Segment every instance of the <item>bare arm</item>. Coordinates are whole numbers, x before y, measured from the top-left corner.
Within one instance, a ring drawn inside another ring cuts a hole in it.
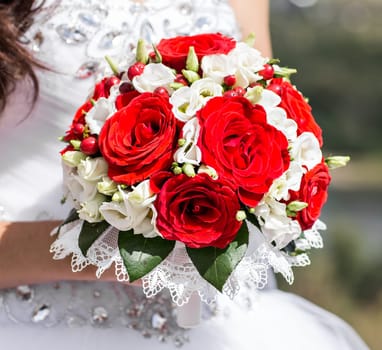
[[[256,40],[255,47],[261,51],[265,57],[272,57],[272,51],[269,26],[269,0],[230,0],[232,6],[235,12],[236,17],[239,23],[242,34],[244,39],[249,34],[253,32],[256,36]]]
[[[96,280],[95,267],[89,267],[78,273],[71,272],[70,258],[59,260],[53,260],[49,248],[55,237],[50,236],[50,231],[60,223],[57,221],[42,221],[40,222],[0,222],[0,288],[7,288],[25,284],[33,284],[57,281],[62,280]],[[103,280],[115,280],[112,269],[106,271]]]

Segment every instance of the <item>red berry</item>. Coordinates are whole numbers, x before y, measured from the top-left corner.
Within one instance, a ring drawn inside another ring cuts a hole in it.
[[[153,51],[152,50],[149,54],[149,58],[154,61],[156,58],[156,53]]]
[[[188,86],[188,83],[184,76],[181,74],[177,74],[175,80],[174,78],[174,82],[184,84],[182,85]]]
[[[263,85],[257,82],[254,82],[250,84],[249,87],[252,88],[257,86],[261,86],[262,88]]]
[[[265,64],[263,69],[259,71],[259,73],[263,78],[264,80],[268,80],[272,78],[273,78],[274,74],[274,70],[273,66],[269,64]]]
[[[122,94],[127,93],[134,90],[134,87],[131,83],[127,82],[123,82],[119,87],[119,92]]]
[[[98,147],[98,143],[97,138],[93,136],[90,136],[81,141],[80,148],[81,152],[82,152],[87,155],[93,155],[97,153],[99,149]]]
[[[145,64],[141,62],[137,62],[130,66],[127,72],[129,80],[133,80],[134,77],[142,74],[144,70],[145,66]]]
[[[237,92],[234,90],[230,90],[226,91],[223,95],[225,97],[234,97],[238,96]]]
[[[158,87],[152,92],[155,94],[157,94],[167,98],[169,97],[169,94],[166,88],[161,86],[162,87]]]
[[[85,128],[84,124],[80,123],[76,123],[74,124],[72,129],[74,134],[80,136],[78,135],[82,135],[85,129]]]
[[[224,78],[224,84],[228,86],[232,86],[236,83],[236,79],[235,75],[229,75],[225,77]]]
[[[114,76],[107,78],[105,82],[105,91],[110,92],[111,87],[120,83],[120,79],[118,77]]]
[[[235,88],[234,89],[234,90],[238,96],[244,96],[246,92],[247,91],[243,88],[239,86]]]
[[[282,90],[283,90],[281,85],[277,84],[270,84],[267,89],[268,89],[272,91],[280,96],[281,96],[282,92]]]

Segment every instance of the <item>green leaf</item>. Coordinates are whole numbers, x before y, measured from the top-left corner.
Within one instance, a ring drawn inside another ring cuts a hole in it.
[[[71,222],[75,221],[79,219],[79,216],[76,209],[73,208],[69,213],[66,219],[59,225],[57,229],[56,234],[58,234],[63,226]]]
[[[240,229],[234,241],[233,241],[224,249],[220,249],[213,247],[202,248],[198,249],[192,248],[187,248],[188,254],[201,276],[220,291],[222,291],[224,284],[238,264],[244,256],[248,245],[248,228],[246,223],[244,220]]]
[[[86,221],[84,221],[82,227],[79,237],[79,246],[84,256],[86,256],[87,253],[90,247],[110,225],[110,224],[105,221],[94,223],[90,223]]]
[[[119,232],[118,244],[121,256],[129,276],[130,283],[144,276],[152,270],[164,260],[168,256],[175,246],[175,241],[164,240],[160,237],[150,238],[146,238],[140,234],[134,234],[132,230]]]

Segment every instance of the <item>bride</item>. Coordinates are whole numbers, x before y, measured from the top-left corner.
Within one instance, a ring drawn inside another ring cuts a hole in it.
[[[204,306],[201,326],[187,331],[177,326],[170,298],[165,293],[148,300],[143,296],[139,287],[111,282],[114,278],[111,273],[106,272],[100,281],[95,281],[95,272],[91,267],[79,273],[72,273],[68,260],[52,260],[49,248],[54,238],[48,234],[67,213],[68,207],[60,204],[61,178],[58,152],[62,146],[56,139],[67,127],[76,108],[84,100],[100,69],[105,55],[117,55],[127,50],[142,36],[149,42],[157,42],[161,37],[208,32],[220,32],[238,38],[251,32],[257,32],[257,47],[267,56],[272,56],[268,28],[268,1],[264,0],[152,0],[140,1],[126,0],[100,1],[96,0],[78,1],[74,0],[46,1],[39,7],[39,1],[0,1],[0,67],[0,106],[2,110],[0,118],[0,289],[0,334],[1,348],[12,349],[81,349],[100,349],[113,346],[146,349],[202,348],[219,349],[349,349],[360,350],[368,348],[348,325],[333,315],[296,296],[273,289],[259,292],[244,288],[233,302],[221,296],[215,306]]]

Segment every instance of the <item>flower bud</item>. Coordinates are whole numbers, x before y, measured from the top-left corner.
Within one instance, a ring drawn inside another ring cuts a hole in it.
[[[330,169],[334,169],[346,166],[350,160],[350,157],[348,156],[334,156],[330,157],[325,158],[325,162]]]
[[[241,221],[245,220],[247,216],[246,215],[245,211],[241,210],[240,210],[238,211],[237,211],[236,215],[236,219],[237,221]]]
[[[185,86],[184,84],[176,82],[172,82],[174,83],[170,83],[169,85],[171,89],[176,90],[180,88]]]
[[[71,167],[77,167],[80,163],[83,160],[87,157],[85,154],[79,151],[67,151],[62,155],[62,159],[66,165],[70,166]]]
[[[70,143],[74,148],[76,150],[80,150],[81,141],[77,140],[71,140]]]
[[[251,103],[255,104],[259,101],[260,101],[264,88],[260,86],[254,86],[256,87],[248,88],[246,93],[245,96]]]
[[[185,163],[182,168],[184,174],[188,176],[189,177],[195,177],[196,173],[195,175],[195,170],[192,164],[188,163]]]
[[[118,189],[118,187],[116,183],[108,177],[107,176],[102,178],[102,181],[98,182],[97,184],[97,188],[98,192],[108,196],[113,196]]]
[[[218,179],[218,175],[215,169],[209,166],[205,165],[201,165],[198,170],[198,174],[204,173],[208,174],[211,178],[215,180]]]
[[[105,59],[110,67],[114,75],[118,76],[119,74],[119,70],[117,66],[113,60],[112,61],[111,57],[106,55],[105,58]]]
[[[255,37],[256,37],[254,33],[252,31],[246,38],[244,41],[249,47],[254,47],[255,43]]]
[[[120,192],[120,191],[116,192],[115,192],[112,197],[112,201],[115,202],[123,202],[123,197],[121,193]]]
[[[274,65],[275,71],[275,76],[278,77],[283,77],[289,79],[291,75],[297,73],[297,70],[292,68],[282,67],[281,67]]]
[[[148,62],[148,57],[149,59],[148,53],[146,48],[146,44],[144,40],[143,39],[139,39],[137,44],[136,55],[136,61],[145,64]]]
[[[156,46],[156,45],[153,44],[153,48],[155,55],[155,62],[158,63],[162,63],[162,57]]]
[[[191,84],[196,81],[201,79],[198,73],[195,72],[191,70],[182,70],[182,73],[183,75],[190,84]]]
[[[186,141],[184,138],[180,138],[179,140],[178,138],[178,146],[181,147],[185,145]]]
[[[287,215],[291,217],[295,217],[297,213],[298,212],[304,209],[308,206],[308,203],[299,201],[293,201],[289,203],[286,208]]]
[[[199,61],[197,56],[195,52],[195,50],[193,46],[190,46],[186,62],[186,69],[194,72],[198,72],[199,68]]]
[[[172,170],[174,174],[175,175],[180,175],[183,171],[181,167],[177,166],[175,166],[175,168],[174,166]]]

